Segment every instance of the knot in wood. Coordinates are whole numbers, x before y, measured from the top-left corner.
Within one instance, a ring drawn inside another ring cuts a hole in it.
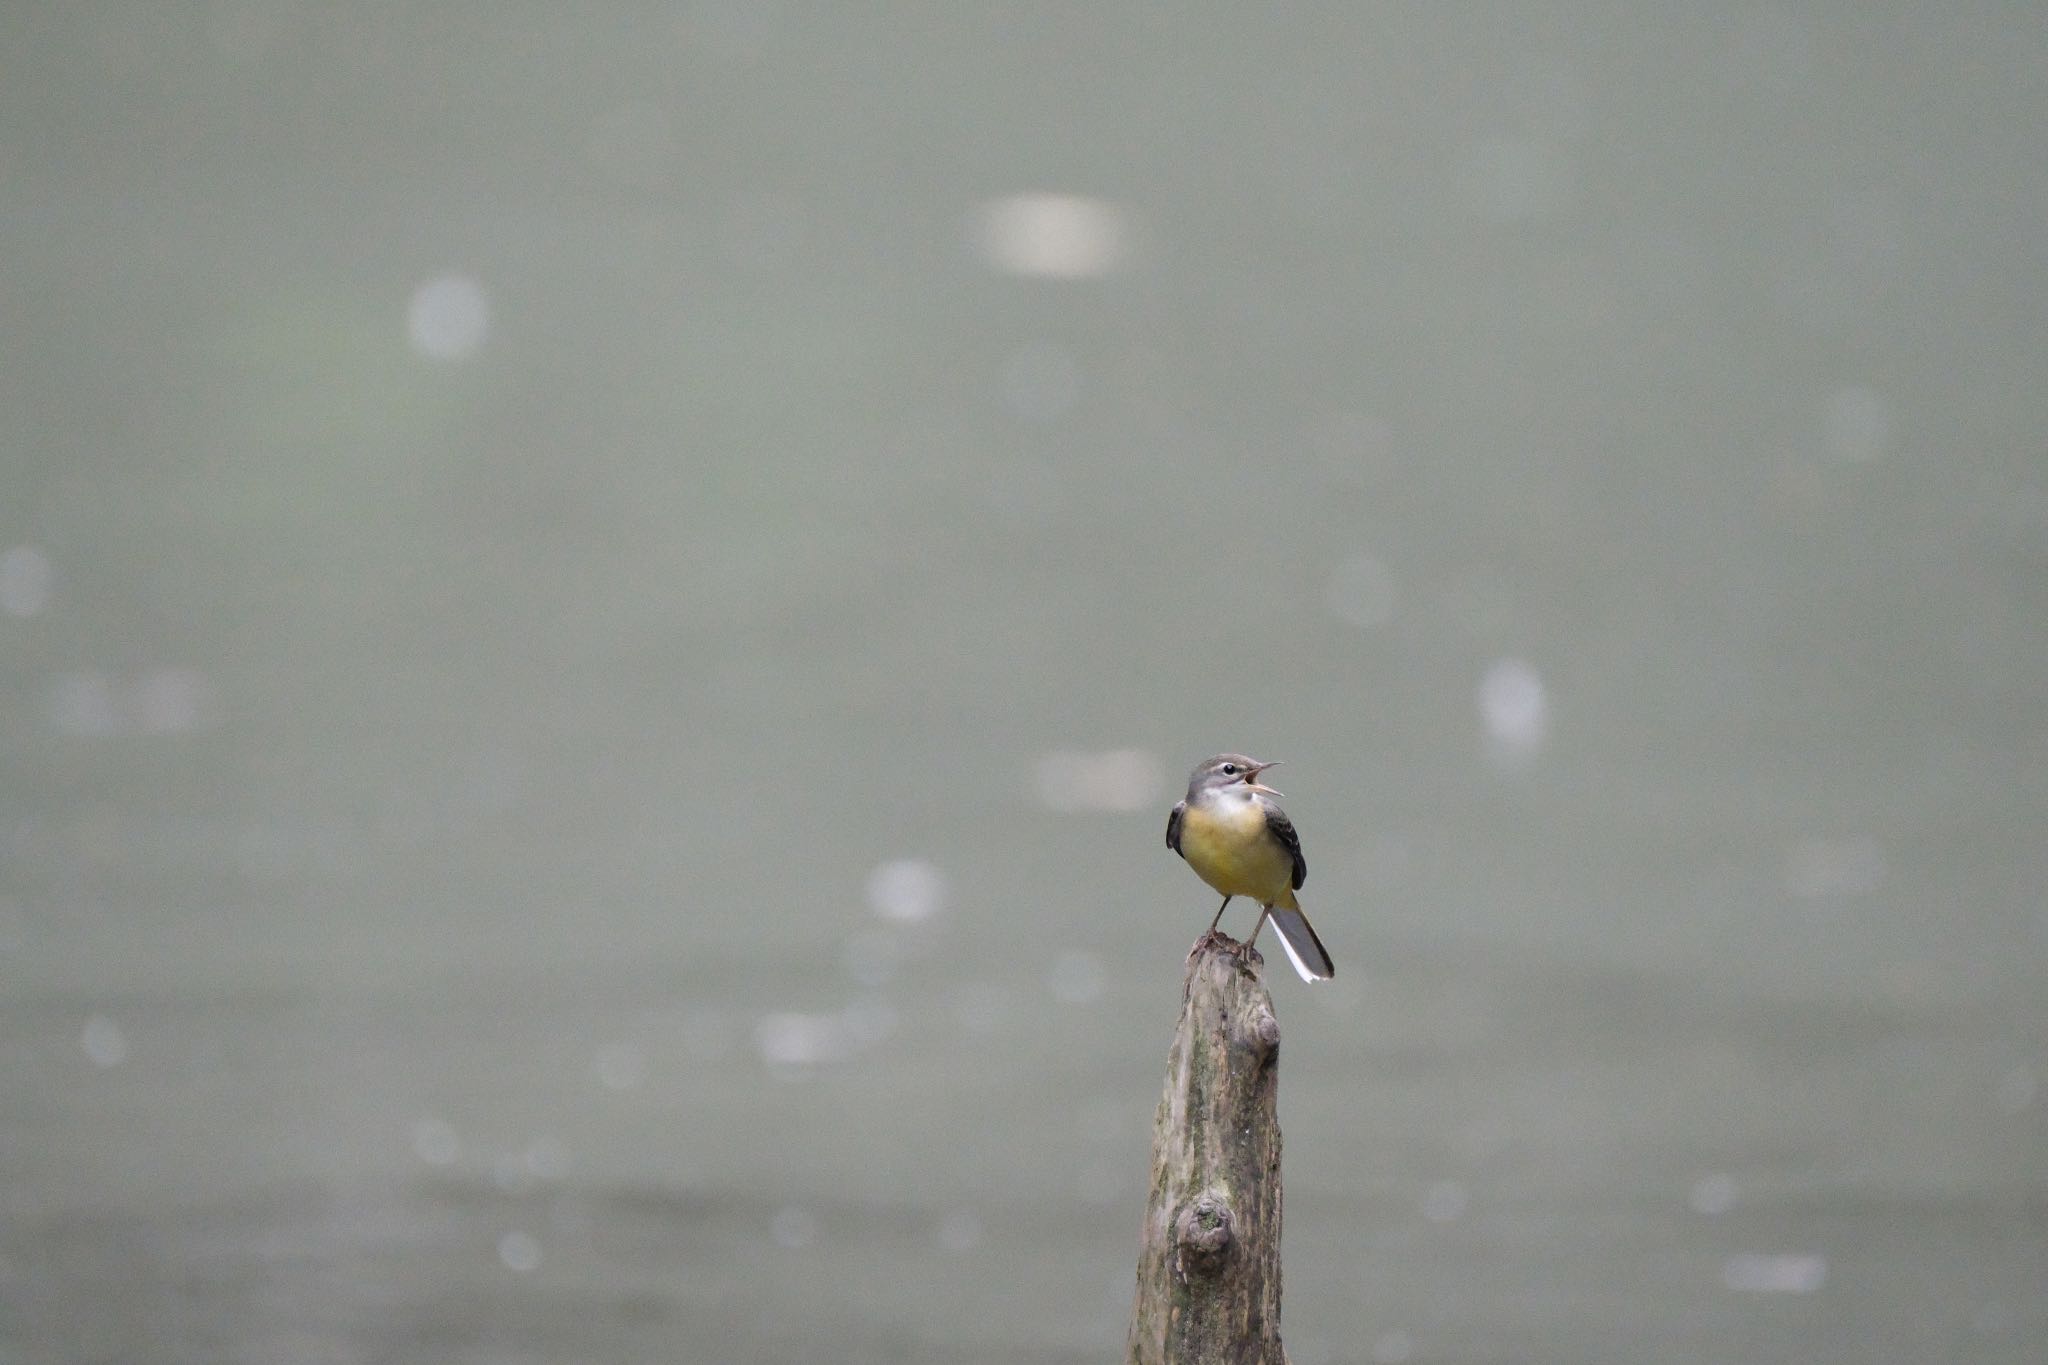
[[[1280,1042],[1280,1031],[1277,1019],[1269,1007],[1260,1006],[1251,1018],[1251,1043],[1262,1052],[1271,1052]]]
[[[1182,1208],[1175,1221],[1175,1233],[1182,1270],[1211,1273],[1219,1267],[1229,1252],[1234,1239],[1232,1216],[1228,1200],[1210,1191],[1198,1196]]]

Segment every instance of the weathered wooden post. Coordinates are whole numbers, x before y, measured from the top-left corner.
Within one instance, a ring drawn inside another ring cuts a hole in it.
[[[1279,1031],[1257,954],[1214,932],[1198,941],[1188,960],[1184,1004],[1168,1060],[1165,1090],[1156,1115],[1149,1196],[1127,1354],[1130,1365],[1285,1365],[1280,1336],[1281,1140],[1276,1108]]]

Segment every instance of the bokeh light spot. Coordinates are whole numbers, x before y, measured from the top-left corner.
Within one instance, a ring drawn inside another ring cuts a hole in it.
[[[920,858],[903,858],[883,862],[870,873],[866,888],[868,903],[877,916],[896,923],[916,923],[928,920],[941,913],[946,906],[947,888],[945,876],[935,864]]]
[[[836,1015],[781,1012],[765,1016],[756,1026],[755,1041],[761,1059],[773,1068],[785,1069],[814,1067],[844,1057],[848,1047],[842,1020]]]
[[[1813,1254],[1774,1254],[1740,1253],[1725,1258],[1721,1277],[1727,1287],[1738,1292],[1804,1294],[1816,1292],[1824,1285],[1827,1273],[1827,1261],[1824,1256]]]
[[[413,1124],[412,1144],[415,1155],[424,1163],[431,1166],[444,1167],[454,1164],[460,1158],[461,1146],[458,1135],[451,1125],[439,1118],[425,1117]]]
[[[539,1267],[542,1257],[540,1242],[532,1234],[522,1231],[510,1231],[499,1237],[497,1248],[499,1259],[507,1268],[519,1273],[531,1272]]]
[[[413,347],[421,354],[438,361],[457,361],[469,358],[484,342],[490,326],[490,308],[482,286],[469,276],[449,274],[425,282],[413,294],[408,313],[408,330]]]
[[[1548,698],[1542,678],[1534,667],[1522,659],[1510,658],[1495,662],[1485,673],[1477,692],[1483,722],[1489,738],[1509,754],[1522,755],[1534,752],[1544,744],[1549,729]]]
[[[1034,780],[1040,802],[1049,809],[1061,812],[1099,811],[1132,812],[1144,810],[1159,802],[1164,777],[1161,763],[1152,753],[1137,749],[1116,749],[1097,752],[1059,749],[1039,759]]]
[[[1079,279],[1106,275],[1122,263],[1127,249],[1128,232],[1125,212],[1107,201],[1072,194],[1036,193],[999,198],[982,206],[978,242],[983,257],[997,269],[1016,275],[1052,279]]]
[[[124,1033],[111,1019],[101,1015],[93,1015],[86,1021],[79,1040],[82,1049],[93,1064],[103,1069],[121,1065],[129,1056],[129,1045]]]

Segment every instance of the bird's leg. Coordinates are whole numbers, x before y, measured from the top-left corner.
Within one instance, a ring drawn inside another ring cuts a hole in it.
[[[1223,912],[1227,907],[1233,897],[1227,894],[1223,900],[1209,930],[1210,934],[1216,932]]]
[[[1270,906],[1262,908],[1261,914],[1252,934],[1244,942],[1247,949],[1252,948],[1259,934],[1270,915]]]

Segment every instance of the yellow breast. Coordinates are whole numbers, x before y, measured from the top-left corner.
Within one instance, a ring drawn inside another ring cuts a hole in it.
[[[1290,885],[1292,866],[1291,854],[1268,834],[1264,810],[1257,802],[1216,802],[1201,806],[1190,806],[1183,815],[1180,833],[1180,852],[1204,881],[1224,895],[1252,897],[1264,904],[1293,905]]]

